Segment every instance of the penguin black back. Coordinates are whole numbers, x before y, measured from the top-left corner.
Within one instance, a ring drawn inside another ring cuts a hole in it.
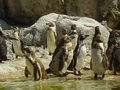
[[[0,60],[7,60],[7,55],[6,57],[7,53],[7,47],[4,34],[3,35],[2,31],[0,31]]]

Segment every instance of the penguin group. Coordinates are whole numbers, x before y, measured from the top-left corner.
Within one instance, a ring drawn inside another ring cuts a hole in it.
[[[64,76],[68,75],[68,71],[67,73],[68,70],[73,71],[75,75],[81,75],[80,69],[81,70],[84,63],[85,58],[87,53],[86,52],[86,46],[84,42],[84,41],[88,36],[89,35],[79,34],[78,35],[77,28],[76,24],[72,24],[70,29],[70,33],[67,33],[68,30],[64,29],[62,31],[62,39],[61,39],[56,47],[56,48],[53,54],[52,60],[49,65],[50,67],[51,72],[56,75],[59,76]]]
[[[46,39],[47,43],[46,43],[48,50],[49,55],[53,56],[52,57],[52,59],[50,63],[49,64],[49,69],[45,70],[45,68],[41,61],[36,55],[35,52],[36,51],[28,46],[25,47],[22,43],[19,37],[19,32],[17,27],[12,27],[14,31],[13,34],[14,38],[14,42],[12,43],[12,47],[13,51],[16,55],[16,59],[19,56],[24,56],[26,60],[26,65],[24,71],[25,77],[27,77],[30,75],[32,75],[35,81],[36,80],[47,79],[48,77],[48,73],[50,72],[57,76],[58,76],[62,77],[68,75],[71,71],[72,73],[73,74],[78,76],[82,75],[82,74],[81,70],[85,67],[84,64],[87,54],[86,39],[90,36],[86,34],[84,34],[81,32],[78,33],[78,29],[76,24],[73,24],[71,25],[69,30],[65,28],[64,27],[61,31],[61,39],[58,41],[57,31],[56,24],[55,22],[50,22],[45,24],[47,28],[46,31]],[[94,33],[91,45],[91,56],[90,67],[94,74],[94,78],[97,79],[99,74],[100,75],[102,75],[102,80],[105,76],[106,71],[110,68],[114,70],[114,74],[116,74],[118,72],[120,72],[120,56],[117,54],[120,53],[120,43],[119,39],[114,39],[114,45],[111,52],[111,58],[109,61],[106,54],[105,43],[104,37],[102,36],[101,31],[99,26],[95,26],[94,31],[96,33]],[[6,37],[5,37],[3,32],[1,28],[0,31],[0,62],[2,62],[2,60],[7,60],[7,46],[5,41]],[[110,61],[110,66],[109,64]]]
[[[72,24],[70,29],[69,32],[71,33],[67,33],[68,30],[64,29],[63,30],[62,32],[63,36],[61,40],[56,45],[56,49],[54,49],[54,53],[53,54],[52,59],[49,65],[50,68],[49,69],[54,75],[61,76],[65,76],[69,74],[69,71],[74,71],[72,72],[76,75],[82,75],[81,70],[84,66],[84,64],[87,54],[87,50],[85,41],[89,35],[82,34],[81,32],[79,33],[77,32],[77,28],[76,24]],[[108,66],[109,64],[108,59],[106,54],[105,45],[104,37],[102,36],[101,31],[99,27],[100,26],[96,26],[94,30],[95,30],[95,33],[94,33],[92,42],[91,47],[91,57],[90,66],[94,74],[94,78],[97,79],[98,77],[98,75],[102,75],[102,78],[100,79],[103,79],[107,70],[108,70]]]

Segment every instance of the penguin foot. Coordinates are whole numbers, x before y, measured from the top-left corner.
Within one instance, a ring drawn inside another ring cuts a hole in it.
[[[95,74],[94,77],[94,79],[97,79],[97,74]]]
[[[48,73],[52,73],[52,71],[49,67],[48,69],[46,69],[47,74]]]
[[[116,70],[114,70],[114,75],[117,75]]]
[[[79,76],[83,75],[80,71],[76,71],[73,73],[77,76]]]
[[[68,73],[63,73],[65,74],[60,74],[57,76],[61,77],[64,77],[68,75]]]

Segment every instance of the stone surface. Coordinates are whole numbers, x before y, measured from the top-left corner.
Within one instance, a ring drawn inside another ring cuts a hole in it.
[[[1,76],[6,76],[4,77],[5,79],[7,75],[9,77],[15,76],[14,79],[16,76],[16,78],[22,76],[24,76],[24,69],[26,65],[25,62],[25,57],[20,57],[16,59],[14,57],[14,60],[7,61],[3,61],[3,63],[0,63],[0,76],[1,78],[0,79],[1,81],[2,77]],[[45,50],[39,47],[36,47],[36,48],[33,46],[31,46],[35,48],[37,57],[40,58],[40,59],[43,64],[45,68],[45,69],[49,68],[49,64],[51,60],[52,57],[48,54],[48,50],[46,48]],[[17,74],[15,75],[13,74]],[[18,75],[17,77],[16,75]]]
[[[59,14],[52,13],[47,15],[46,15],[38,19],[38,21],[30,27],[26,28],[20,32],[20,35],[21,39],[25,45],[30,45],[41,46],[43,46],[41,45],[46,46],[46,32],[48,25],[47,27],[46,23],[51,22],[55,22],[57,27],[57,36],[58,42],[61,38],[61,32],[63,28],[66,28],[68,30],[68,34],[70,29],[70,28],[72,24],[76,24],[77,26],[77,31],[89,36],[85,41],[87,49],[87,51],[89,55],[85,61],[86,62],[85,66],[89,67],[89,63],[91,58],[90,59],[91,49],[91,44],[94,33],[94,30],[96,26],[99,26],[100,28],[100,30],[102,34],[103,35],[105,40],[106,48],[107,50],[107,45],[109,36],[109,32],[106,27],[100,24],[100,23],[93,19],[85,17],[78,17],[70,16]]]
[[[32,24],[40,17],[50,13],[54,13],[65,14],[75,16],[86,16],[95,19],[99,21],[102,21],[107,15],[107,13],[112,13],[107,18],[108,22],[108,26],[112,28],[120,28],[119,22],[120,12],[120,0],[16,0],[0,0],[0,17],[4,17],[8,19],[18,23],[21,24]]]
[[[16,21],[22,23],[29,23],[33,22],[32,23],[36,20],[41,16],[45,15],[52,12],[60,13],[64,13],[63,4],[62,0],[16,0],[18,1],[14,0],[4,0],[6,13],[7,17],[8,18],[13,19],[11,20]]]
[[[77,25],[77,29],[79,33],[80,31],[84,34],[90,35],[89,36],[86,40],[87,44],[90,45],[91,43],[92,38],[94,33],[94,30],[95,26],[99,26],[100,28],[101,33],[102,33],[105,38],[105,42],[107,43],[109,35],[109,33],[107,29],[105,27],[95,20],[90,18],[84,17],[80,17],[70,16],[59,14],[52,13],[47,15],[46,15],[38,19],[38,21],[30,27],[26,28],[20,32],[20,36],[22,41],[23,41],[25,45],[36,45],[40,46],[41,45],[45,45],[46,43],[46,32],[48,25],[47,27],[46,23],[51,22],[55,22],[57,26],[57,32],[58,36],[57,37],[59,41],[61,37],[61,32],[63,28],[66,28],[68,30],[68,34],[70,29],[70,28],[72,24],[76,24]]]
[[[96,19],[97,19],[97,15],[99,14],[96,13],[98,8],[95,7],[97,7],[97,3],[99,0],[94,1],[96,0],[65,0],[65,7],[66,13],[67,15],[78,16],[85,16],[90,17]]]

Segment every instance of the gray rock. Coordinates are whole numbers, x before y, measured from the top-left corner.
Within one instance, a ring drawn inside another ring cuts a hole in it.
[[[96,26],[99,26],[100,28],[100,30],[102,34],[103,35],[105,40],[106,48],[107,50],[107,45],[109,36],[109,32],[106,27],[100,24],[100,23],[93,19],[85,17],[80,17],[70,16],[59,14],[52,13],[47,15],[46,15],[38,19],[38,21],[30,27],[26,28],[20,32],[20,35],[21,39],[25,45],[31,45],[42,46],[40,45],[46,46],[46,32],[48,25],[47,27],[46,23],[51,22],[55,22],[57,27],[57,34],[58,42],[61,38],[61,32],[63,28],[66,28],[68,31],[68,33],[72,24],[76,24],[77,26],[77,31],[87,35],[89,35],[89,36],[85,41],[87,48],[88,51],[87,51],[90,56],[91,52],[91,44],[94,33],[94,30]],[[85,63],[87,63],[91,60],[86,60],[89,61]]]
[[[0,28],[1,26],[3,30],[10,29],[11,29],[10,25],[5,22],[4,20],[0,19]]]
[[[112,14],[108,19],[108,26],[112,28],[120,27],[119,26],[119,21],[120,13],[119,15],[120,9],[120,0],[16,0],[0,0],[0,16],[3,17],[9,18],[9,20],[10,20],[24,24],[31,24],[33,23],[40,17],[53,12],[55,13],[64,14],[75,16],[84,16],[88,17],[93,18],[100,21],[103,20],[104,17],[106,17],[107,13],[112,12]]]
[[[47,14],[53,12],[60,13],[64,13],[63,4],[64,6],[63,0],[16,0],[18,1],[14,0],[4,0],[4,3],[3,3],[5,6],[4,5],[5,9],[4,7],[5,11],[5,15],[10,19],[13,21],[16,21],[22,23],[26,23],[28,24],[32,22],[32,23],[38,19],[39,17]]]
[[[107,29],[105,27],[95,20],[90,18],[84,17],[80,17],[70,16],[59,14],[52,13],[47,15],[46,15],[38,19],[38,21],[30,27],[26,28],[20,32],[20,36],[22,41],[23,41],[25,45],[45,45],[46,43],[45,44],[46,40],[46,32],[48,25],[47,27],[46,23],[51,22],[55,22],[57,26],[58,41],[59,39],[60,41],[61,35],[61,31],[64,27],[65,28],[68,30],[68,33],[72,24],[76,24],[77,26],[77,28],[78,32],[82,32],[84,34],[90,35],[86,41],[88,44],[91,44],[92,36],[93,38],[94,30],[95,26],[99,26],[101,31],[101,32],[105,38],[105,42],[107,43],[108,41],[109,33]]]

